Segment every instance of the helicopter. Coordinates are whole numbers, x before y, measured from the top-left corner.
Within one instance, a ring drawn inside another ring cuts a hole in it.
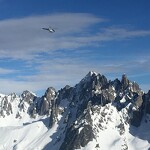
[[[54,33],[56,31],[51,27],[47,27],[49,28],[43,28],[41,29],[46,30],[50,32],[50,33]]]

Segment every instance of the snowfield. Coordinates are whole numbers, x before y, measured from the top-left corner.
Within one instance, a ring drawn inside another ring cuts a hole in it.
[[[7,95],[0,94],[0,150],[150,150],[150,91],[146,94],[142,92],[138,85],[134,82],[130,82],[125,75],[122,76],[122,80],[115,79],[114,81],[108,81],[105,76],[90,71],[80,82],[73,87],[67,86],[57,91],[52,87],[48,88],[42,97],[38,97],[33,93],[25,90],[19,97],[14,93]]]
[[[50,129],[48,127],[49,123],[49,119],[45,116],[41,117],[37,117],[36,119],[31,119],[27,114],[21,119],[17,119],[13,117],[13,115],[8,116],[4,118],[0,118],[0,150],[40,150],[44,149],[49,150],[59,150],[60,145],[63,141],[63,138],[57,142],[58,135],[62,134],[66,124],[63,124],[64,118],[60,116],[60,121],[56,124]],[[129,125],[125,125],[125,132],[120,136],[117,126],[120,121],[120,114],[118,114],[114,106],[109,106],[107,110],[108,106],[104,107],[101,107],[100,112],[102,111],[106,114],[104,118],[106,120],[103,124],[101,129],[95,128],[98,131],[94,131],[97,135],[95,139],[87,144],[86,146],[81,148],[80,150],[111,150],[109,149],[118,150],[124,150],[128,148],[128,150],[148,150],[150,147],[150,143],[147,141],[150,141],[149,130],[150,132],[150,122],[143,121],[141,126],[139,128],[133,127],[129,127]],[[99,112],[92,115],[93,121],[93,130],[97,123],[101,116],[98,116]],[[111,111],[111,117],[110,115]]]
[[[35,120],[31,119],[30,120],[26,120],[26,118],[19,121],[18,120],[13,118],[11,120],[9,116],[9,120],[8,117],[6,120],[4,117],[3,121],[3,123],[5,119],[5,126],[4,123],[1,125],[0,126],[0,135],[3,135],[1,136],[0,137],[0,150],[12,150],[10,149],[19,150],[34,150],[32,149],[40,150],[44,148],[44,146],[52,140],[50,137],[55,131],[56,133],[57,125],[53,126],[54,127],[50,130],[49,131],[47,127],[49,122],[49,119],[45,117],[39,117],[39,118]],[[1,122],[2,122],[2,118],[0,121]],[[10,120],[9,121],[9,122],[6,121]],[[22,121],[22,126],[21,124]],[[11,123],[12,121],[12,125]]]

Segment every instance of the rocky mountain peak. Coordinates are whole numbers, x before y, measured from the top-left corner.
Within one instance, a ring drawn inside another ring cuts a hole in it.
[[[123,73],[122,77],[121,82],[123,90],[125,90],[129,85],[129,81],[125,73],[124,75]]]
[[[56,96],[56,91],[53,87],[49,87],[46,91],[44,96],[45,96],[48,101],[54,100]]]
[[[15,94],[3,96],[3,94],[0,98],[0,116],[6,117],[12,114],[16,113],[16,118],[21,119],[23,113],[27,113],[31,118],[35,118],[38,116],[47,116],[49,119],[49,131],[57,124],[58,128],[57,127],[56,133],[58,134],[56,138],[53,138],[50,144],[54,146],[59,145],[59,148],[56,148],[56,150],[72,150],[79,149],[86,146],[90,141],[96,140],[97,145],[96,143],[95,147],[99,147],[99,139],[98,135],[109,128],[116,129],[117,135],[123,138],[127,126],[134,126],[139,127],[142,119],[145,114],[150,114],[150,90],[147,94],[142,92],[139,86],[136,82],[131,82],[124,73],[122,76],[121,82],[118,78],[113,81],[109,80],[103,75],[91,71],[78,83],[74,87],[66,86],[58,91],[57,91],[52,87],[48,88],[45,93],[42,97],[38,97],[31,92],[25,91],[19,96],[15,95]],[[124,149],[127,147],[127,143],[123,140],[123,145]],[[17,107],[17,112],[13,109]]]
[[[36,98],[36,95],[31,92],[27,90],[23,91],[22,95],[21,93],[22,100],[28,103],[32,103],[35,98]]]

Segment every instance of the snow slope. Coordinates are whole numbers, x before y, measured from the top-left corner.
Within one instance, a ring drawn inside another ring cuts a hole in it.
[[[141,126],[137,128],[132,126],[132,127],[125,123],[124,116],[126,110],[122,110],[125,112],[118,112],[116,108],[110,104],[108,104],[103,107],[96,106],[94,107],[99,107],[98,111],[94,112],[94,114],[91,113],[92,118],[93,122],[93,130],[96,135],[96,139],[90,142],[84,147],[81,148],[81,150],[111,150],[109,149],[118,150],[124,150],[128,148],[130,150],[148,150],[150,147],[150,143],[147,141],[150,141],[150,137],[148,131],[150,131],[150,125],[149,116],[146,116],[147,122],[143,121]],[[50,130],[48,127],[49,123],[49,119],[45,116],[41,117],[41,115],[34,119],[25,114],[22,119],[15,118],[11,115],[4,118],[0,118],[0,136],[0,150],[39,150],[44,149],[55,150],[59,150],[60,145],[63,141],[63,137],[60,141],[57,141],[58,136],[63,136],[63,131],[65,130],[64,117],[59,116],[58,124],[55,124]],[[120,130],[119,130],[118,126],[122,121],[124,125],[124,132],[120,134]],[[101,119],[101,127],[98,125]]]
[[[33,119],[25,118],[24,118],[20,121],[24,124],[21,124],[18,120],[18,123],[16,118],[16,121],[13,117],[11,120],[9,116],[9,119],[5,119],[5,126],[1,125],[0,126],[0,135],[3,135],[1,136],[0,137],[0,150],[9,150],[13,149],[18,150],[31,150],[33,149],[40,150],[48,143],[52,140],[50,136],[54,134],[55,133],[58,126],[56,123],[54,126],[50,129],[52,130],[48,130],[49,120],[49,118],[44,117],[40,117],[34,120]],[[9,122],[6,121],[9,120]],[[13,122],[13,124],[10,123]]]
[[[24,91],[22,95],[18,96],[15,94],[6,95],[0,94],[0,150],[74,150],[76,149],[81,150],[146,150],[150,149],[150,108],[149,110],[150,102],[150,91],[148,94],[144,94],[136,83],[131,83],[124,74],[121,80],[107,81],[107,77],[90,71],[78,84],[73,87],[67,86],[57,92],[51,87],[46,90],[45,94],[41,98],[37,97],[32,93],[28,91]]]
[[[93,130],[96,136],[96,137],[93,141],[89,142],[86,146],[81,148],[80,150],[148,150],[150,147],[150,137],[149,133],[150,129],[150,119],[149,115],[143,118],[142,123],[140,127],[129,126],[129,124],[126,124],[125,119],[124,120],[126,113],[126,109],[122,110],[122,112],[118,112],[115,107],[110,104],[107,104],[107,105],[103,107],[99,107],[98,112],[94,112],[92,116],[93,122]],[[121,129],[119,126],[120,123],[122,123],[124,127]]]
[[[63,124],[65,117],[62,117],[62,115],[57,115],[58,123],[55,123],[51,129],[49,127],[49,123],[50,119],[49,116],[45,115],[41,116],[37,114],[35,118],[31,118],[31,116],[27,113],[28,107],[29,107],[27,103],[25,103],[25,111],[20,111],[21,118],[16,118],[16,115],[18,111],[19,98],[15,98],[15,99],[12,103],[13,109],[12,107],[13,113],[9,115],[5,115],[5,117],[0,116],[0,136],[1,134],[0,138],[0,150],[33,150],[50,149],[58,149],[61,143],[59,142],[60,144],[56,144],[57,142],[58,137],[63,130],[65,129],[65,125]],[[59,108],[63,110],[68,104],[68,102],[62,100],[60,104]],[[48,147],[44,148],[48,143],[50,143]],[[4,96],[0,98],[2,98],[6,96],[7,95],[1,95]],[[8,98],[9,102],[12,98]]]

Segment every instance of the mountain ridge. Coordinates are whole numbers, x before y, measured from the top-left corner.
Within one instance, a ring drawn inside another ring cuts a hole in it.
[[[57,130],[51,136],[52,138],[43,145],[43,149],[47,149],[52,148],[58,150],[63,150],[88,149],[88,145],[93,147],[91,149],[98,149],[102,147],[107,149],[105,144],[103,145],[100,141],[106,142],[99,136],[107,136],[104,133],[109,131],[119,139],[117,143],[118,147],[123,150],[128,149],[133,145],[128,143],[129,139],[126,135],[131,131],[130,127],[135,127],[137,128],[141,126],[143,118],[149,122],[147,118],[149,118],[150,110],[150,90],[148,93],[144,93],[136,82],[131,82],[124,73],[121,80],[117,79],[113,81],[108,80],[105,76],[95,72],[90,71],[80,82],[73,87],[67,86],[57,91],[52,87],[48,88],[45,93],[42,97],[38,97],[34,94],[28,91],[25,91],[19,96],[13,93],[13,94],[6,96],[1,96],[0,99],[1,104],[0,111],[0,118],[7,118],[7,116],[14,114],[15,119],[23,119],[24,114],[28,114],[29,118],[35,119],[41,116],[46,116],[48,123],[45,125],[50,132],[57,124]],[[149,142],[146,146],[150,146]],[[112,138],[110,144],[111,146]],[[15,145],[19,145],[19,143]],[[112,143],[112,147],[114,146]]]

